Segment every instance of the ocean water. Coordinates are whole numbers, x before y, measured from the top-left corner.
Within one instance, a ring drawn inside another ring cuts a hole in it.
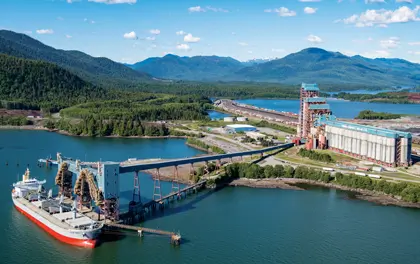
[[[0,207],[0,255],[1,263],[101,263],[184,263],[189,264],[240,263],[244,264],[259,263],[282,263],[365,264],[420,263],[420,231],[419,227],[420,210],[376,205],[365,201],[353,200],[347,192],[318,188],[305,191],[232,187],[215,192],[207,191],[191,196],[143,223],[147,227],[181,232],[183,243],[178,247],[171,246],[167,237],[149,236],[141,237],[130,235],[105,242],[95,249],[76,248],[57,241],[17,211],[13,206],[10,195],[12,184],[24,171],[28,163],[33,176],[52,182],[56,173],[56,168],[36,167],[36,160],[59,151],[68,156],[91,160],[124,160],[128,158],[170,158],[192,156],[201,152],[186,146],[183,139],[98,139],[71,137],[42,131],[12,131],[0,131],[0,199],[2,203]],[[142,197],[150,199],[153,187],[152,181],[148,175],[140,174]],[[121,177],[123,195],[131,195],[133,176],[128,174]],[[165,183],[163,192],[169,192],[170,183]]]
[[[420,104],[400,104],[378,103],[358,102],[341,100],[331,99],[327,99],[327,103],[329,104],[332,111],[335,116],[342,118],[354,118],[358,115],[360,111],[367,110],[372,110],[378,112],[386,112],[400,114],[407,114],[420,115]],[[237,102],[252,105],[259,107],[276,110],[277,111],[282,111],[298,113],[299,111],[299,100],[287,100],[265,99],[245,99],[243,100],[236,100]]]

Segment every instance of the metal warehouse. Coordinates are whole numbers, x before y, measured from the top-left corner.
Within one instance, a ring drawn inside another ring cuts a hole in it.
[[[328,148],[343,153],[348,154],[388,166],[408,166],[411,162],[411,134],[397,131],[362,125],[345,122],[335,121],[325,121],[325,135]]]

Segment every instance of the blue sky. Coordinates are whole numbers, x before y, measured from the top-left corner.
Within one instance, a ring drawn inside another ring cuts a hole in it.
[[[52,47],[68,50],[79,50],[94,56],[103,56],[121,62],[133,63],[149,57],[162,56],[169,53],[185,56],[202,55],[230,56],[240,60],[281,57],[308,47],[314,46],[351,55],[359,54],[368,57],[397,57],[420,63],[420,0],[217,0],[0,0],[0,28],[26,33]]]

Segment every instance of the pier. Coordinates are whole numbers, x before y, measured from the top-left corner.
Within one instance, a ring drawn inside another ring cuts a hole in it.
[[[170,232],[161,230],[142,227],[122,224],[110,222],[105,222],[105,226],[113,229],[115,228],[119,229],[132,231],[136,231],[140,237],[142,237],[144,233],[166,236],[170,237],[171,241],[172,244],[176,245],[180,245],[181,241],[181,235],[173,232]]]

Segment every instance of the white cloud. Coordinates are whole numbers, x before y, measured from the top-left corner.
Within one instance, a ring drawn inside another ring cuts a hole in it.
[[[199,6],[194,6],[196,7],[192,7],[188,8],[188,11],[192,13],[193,12],[205,12],[207,11],[203,8]]]
[[[248,54],[252,54],[254,52],[250,50],[246,52],[250,53]]]
[[[299,0],[299,2],[319,2],[322,0]]]
[[[61,21],[65,19],[64,18],[59,16],[60,17],[56,17],[58,18],[56,19]]]
[[[384,0],[365,0],[366,5],[367,4],[374,3],[386,3],[386,1]]]
[[[268,9],[264,10],[264,12],[271,13],[278,13],[279,16],[286,17],[296,16],[296,12],[288,9],[289,8],[283,7],[281,7],[277,9]]]
[[[68,37],[68,39],[72,38],[72,36],[67,34],[65,35],[67,39]]]
[[[227,10],[222,8],[218,8],[210,6],[203,7],[199,6],[195,6],[193,7],[189,7],[188,10],[190,13],[197,12],[204,12],[209,11],[218,12],[222,12],[226,13],[230,11]]]
[[[350,50],[343,50],[345,51],[341,51],[341,53],[347,56],[351,56],[349,57],[357,55],[358,53],[354,51]]]
[[[377,51],[369,52],[365,52],[361,54],[360,55],[364,57],[371,58],[386,58],[390,56],[391,55],[389,51],[383,50],[375,50]]]
[[[380,46],[385,49],[392,49],[397,48],[400,44],[399,38],[395,37],[391,37],[391,38],[385,40],[381,40],[380,42]]]
[[[409,54],[418,55],[420,55],[420,51],[408,51]]]
[[[189,45],[187,44],[178,44],[176,47],[177,49],[187,51],[191,49]]]
[[[244,42],[238,42],[239,45],[244,46],[248,46],[248,43]]]
[[[417,16],[420,10],[420,6],[416,6],[413,10],[406,6],[403,6],[395,10],[388,10],[384,9],[374,10],[368,10],[358,15],[355,14],[345,19],[334,21],[337,22],[342,22],[345,24],[353,24],[357,27],[370,27],[376,25],[382,25],[394,23],[402,23],[412,21],[420,21],[420,18]]]
[[[308,36],[307,39],[309,42],[316,43],[322,43],[323,41],[319,36],[313,35],[312,34]]]
[[[217,8],[209,6],[207,6],[206,9],[210,11],[217,12],[222,12],[226,13],[230,11],[227,10],[222,8]]]
[[[317,9],[318,8],[305,7],[304,9],[304,13],[308,14],[312,14],[316,13]]]
[[[178,31],[177,30],[176,35],[186,35],[187,33],[182,30]]]
[[[35,31],[39,34],[52,34],[55,32],[51,29],[39,29],[41,30],[37,30]]]
[[[137,38],[137,36],[135,32],[133,30],[132,32],[126,33],[122,36],[127,39],[136,40]]]
[[[138,1],[136,0],[87,0],[90,2],[102,3],[107,4],[134,4]]]
[[[199,37],[195,37],[191,34],[190,33],[184,36],[184,41],[187,42],[193,43],[201,41],[200,40],[200,38]]]
[[[408,45],[413,46],[420,45],[420,42],[409,42]]]
[[[157,38],[153,37],[146,37],[145,39],[151,41],[153,41]]]
[[[283,49],[272,48],[271,51],[274,52],[281,53],[286,51]]]
[[[149,31],[151,34],[158,35],[162,32],[158,29],[152,29]]]
[[[413,2],[413,0],[396,0],[397,3],[408,3],[412,4]]]

